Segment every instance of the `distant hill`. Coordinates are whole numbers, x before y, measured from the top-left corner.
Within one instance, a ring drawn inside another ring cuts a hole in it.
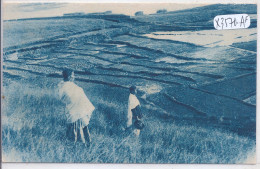
[[[162,13],[158,13],[149,15],[139,16],[133,17],[136,19],[141,22],[145,22],[154,24],[159,25],[164,25],[173,26],[175,31],[176,30],[197,30],[214,29],[213,23],[212,22],[215,16],[219,15],[236,14],[243,14],[256,15],[257,13],[257,6],[254,4],[213,4],[215,5],[211,5],[182,10],[176,11],[171,11]],[[251,28],[256,27],[257,23],[256,19],[251,19]]]
[[[158,31],[181,31],[204,30],[214,29],[212,20],[217,15],[246,13],[247,14],[256,16],[257,10],[256,5],[252,4],[236,4],[238,5],[230,4],[218,4],[214,5],[211,5],[176,11],[168,11],[164,10],[155,14],[145,15],[140,10],[135,17],[121,14],[114,14],[109,11],[101,13],[68,13],[63,16],[21,19],[4,21],[4,31],[5,29],[4,38],[5,42],[4,45],[5,51],[12,50],[16,48],[20,48],[22,44],[27,46],[31,43],[46,41],[46,38],[54,39],[61,36],[66,37],[76,34],[80,34],[92,31],[98,31],[108,37],[116,36],[129,33],[138,34],[147,34]],[[105,31],[109,28],[120,29],[122,31],[115,31],[112,35]],[[250,29],[256,27],[257,23],[256,19],[251,19]],[[56,25],[56,27],[51,27],[52,31],[48,30],[50,29],[49,25]],[[20,39],[21,33],[24,38]],[[13,39],[7,37],[12,35]],[[43,32],[38,33],[38,29]],[[28,34],[33,35],[35,36],[27,36]],[[19,38],[19,41],[15,38]]]
[[[257,12],[257,6],[254,4],[212,4],[214,5],[209,5],[200,7],[196,7],[194,8],[181,10],[175,11],[169,11],[168,13],[191,12],[200,12],[204,10],[208,10],[209,13],[218,13],[218,15],[231,14],[239,14],[243,13],[250,14],[256,14]]]

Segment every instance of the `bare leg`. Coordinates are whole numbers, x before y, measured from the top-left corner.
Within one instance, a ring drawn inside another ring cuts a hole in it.
[[[72,125],[74,126],[73,130],[75,139],[74,140],[75,144],[77,141],[77,122],[76,122]]]
[[[90,133],[88,127],[89,126],[85,126],[83,129],[83,130],[85,137],[87,145],[88,146],[90,146],[91,140]]]
[[[79,121],[79,130],[82,142],[85,144],[86,140],[85,142],[85,137],[84,136],[82,123],[83,122]]]

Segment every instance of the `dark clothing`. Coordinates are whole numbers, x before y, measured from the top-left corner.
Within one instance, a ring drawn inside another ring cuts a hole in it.
[[[141,120],[141,119],[143,116],[141,112],[141,109],[139,105],[137,106],[133,109],[131,109],[133,115],[132,118],[132,123],[134,128],[136,129],[140,129],[140,130],[144,128],[144,125],[142,121]]]
[[[139,105],[137,106],[133,109],[131,109],[133,115],[132,118],[135,119],[141,119],[142,117],[141,109]]]

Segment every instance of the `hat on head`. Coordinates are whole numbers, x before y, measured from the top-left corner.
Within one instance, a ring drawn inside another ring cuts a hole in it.
[[[136,86],[132,86],[129,88],[130,92],[130,93],[134,93],[135,89],[136,91]]]
[[[64,80],[68,80],[69,76],[71,76],[73,71],[69,69],[64,69],[62,72],[62,73]]]

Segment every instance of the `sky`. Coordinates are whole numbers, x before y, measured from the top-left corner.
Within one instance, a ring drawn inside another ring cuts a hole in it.
[[[202,6],[206,5],[208,4],[180,4],[158,3],[120,3],[122,4],[114,3],[58,3],[3,3],[3,19],[6,20],[14,19],[29,18],[47,17],[56,16],[61,16],[65,13],[70,13],[81,12],[88,13],[99,12],[112,11],[112,13],[120,14],[124,14],[133,16],[137,11],[142,11],[146,14],[156,13],[157,10],[161,9],[165,9],[168,11],[173,11],[185,9]]]

